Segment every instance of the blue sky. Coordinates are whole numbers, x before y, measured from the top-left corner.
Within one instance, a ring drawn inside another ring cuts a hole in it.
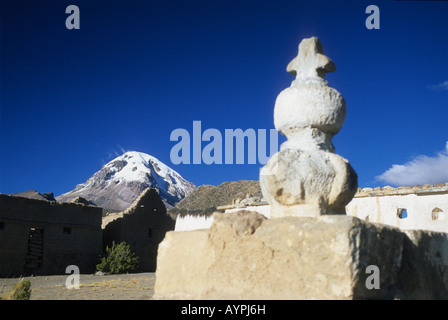
[[[343,127],[333,140],[337,153],[348,159],[358,174],[359,187],[448,182],[448,3],[444,1],[287,1],[283,0],[231,1],[227,0],[185,1],[1,1],[0,193],[13,193],[32,189],[57,195],[71,190],[79,183],[84,182],[105,164],[125,151],[142,151],[157,158],[197,185],[244,179],[257,179],[261,164],[171,164],[170,151],[176,142],[170,141],[171,132],[180,127],[192,133],[193,121],[201,121],[202,129],[215,128],[224,134],[225,129],[273,129],[273,110],[276,97],[294,78],[284,69],[296,55],[298,45],[302,38],[317,36],[322,42],[325,54],[336,63],[337,71],[326,75],[327,82],[344,96],[347,104],[347,116]],[[65,8],[71,4],[79,5],[80,13],[80,30],[67,30]],[[372,3],[380,8],[380,29],[367,30],[365,9]]]

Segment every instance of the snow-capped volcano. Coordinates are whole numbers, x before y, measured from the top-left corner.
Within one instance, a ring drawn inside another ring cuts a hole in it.
[[[77,185],[75,189],[55,198],[61,202],[67,202],[79,196],[85,198],[93,203],[106,209],[123,210],[130,206],[143,190],[149,187],[157,189],[160,196],[169,209],[195,189],[195,185],[187,181],[178,173],[154,157],[144,153],[131,151],[125,153],[109,162],[84,183]]]

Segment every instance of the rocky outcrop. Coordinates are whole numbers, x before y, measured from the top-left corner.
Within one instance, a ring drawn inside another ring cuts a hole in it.
[[[11,196],[28,198],[29,199],[43,200],[50,201],[56,201],[52,192],[44,193],[39,193],[38,191],[34,190],[29,190],[24,192],[18,193],[10,194]]]
[[[178,203],[175,207],[169,210],[169,214],[173,216],[181,215],[180,216],[190,215],[195,216],[211,216],[214,211],[219,211],[218,207],[229,205],[238,202],[245,201],[251,198],[261,200],[262,196],[260,186],[258,181],[248,180],[241,180],[239,181],[235,181],[225,182],[217,186],[207,185],[200,186],[185,198]]]
[[[155,288],[155,298],[196,299],[412,299],[448,299],[448,234],[420,231],[402,232],[398,229],[384,225],[369,223],[353,217],[342,215],[311,217],[288,217],[267,219],[262,215],[247,210],[226,214],[214,213],[215,221],[210,229],[185,232],[169,232],[159,248],[158,263]]]

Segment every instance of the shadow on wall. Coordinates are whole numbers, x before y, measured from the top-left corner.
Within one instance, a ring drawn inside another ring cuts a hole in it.
[[[174,230],[175,222],[166,212],[166,208],[156,189],[149,188],[144,190],[129,208],[122,212],[109,215],[103,219],[103,250],[105,251],[106,246],[111,246],[113,241],[117,243],[126,242],[130,247],[131,251],[135,253],[139,258],[141,272],[153,272],[156,270],[157,252],[159,243],[163,240],[167,231]]]
[[[55,201],[41,200],[0,194],[0,277],[9,277],[27,275],[38,275],[65,274],[67,265],[77,265],[83,273],[93,272],[99,255],[101,251],[101,224],[102,208],[73,203],[59,203]]]

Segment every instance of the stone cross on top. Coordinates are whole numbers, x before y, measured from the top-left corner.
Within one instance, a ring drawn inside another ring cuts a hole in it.
[[[332,60],[323,54],[323,48],[321,43],[317,37],[310,37],[312,38],[304,39],[300,44],[298,54],[287,66],[287,71],[295,76],[296,76],[296,82],[304,83],[309,82],[320,81],[325,79],[325,73],[336,71],[336,67]]]
[[[274,123],[276,128],[288,138],[282,145],[279,152],[273,155],[260,172],[260,184],[264,198],[270,203],[270,218],[286,216],[317,216],[331,214],[345,214],[345,206],[350,202],[357,190],[357,175],[347,160],[336,154],[332,141],[333,136],[338,133],[344,123],[346,112],[346,103],[341,94],[335,89],[329,86],[325,78],[325,73],[336,71],[335,64],[323,54],[323,48],[318,38],[314,37],[301,40],[298,55],[288,64],[287,71],[296,76],[290,87],[284,89],[277,97],[274,109]]]

